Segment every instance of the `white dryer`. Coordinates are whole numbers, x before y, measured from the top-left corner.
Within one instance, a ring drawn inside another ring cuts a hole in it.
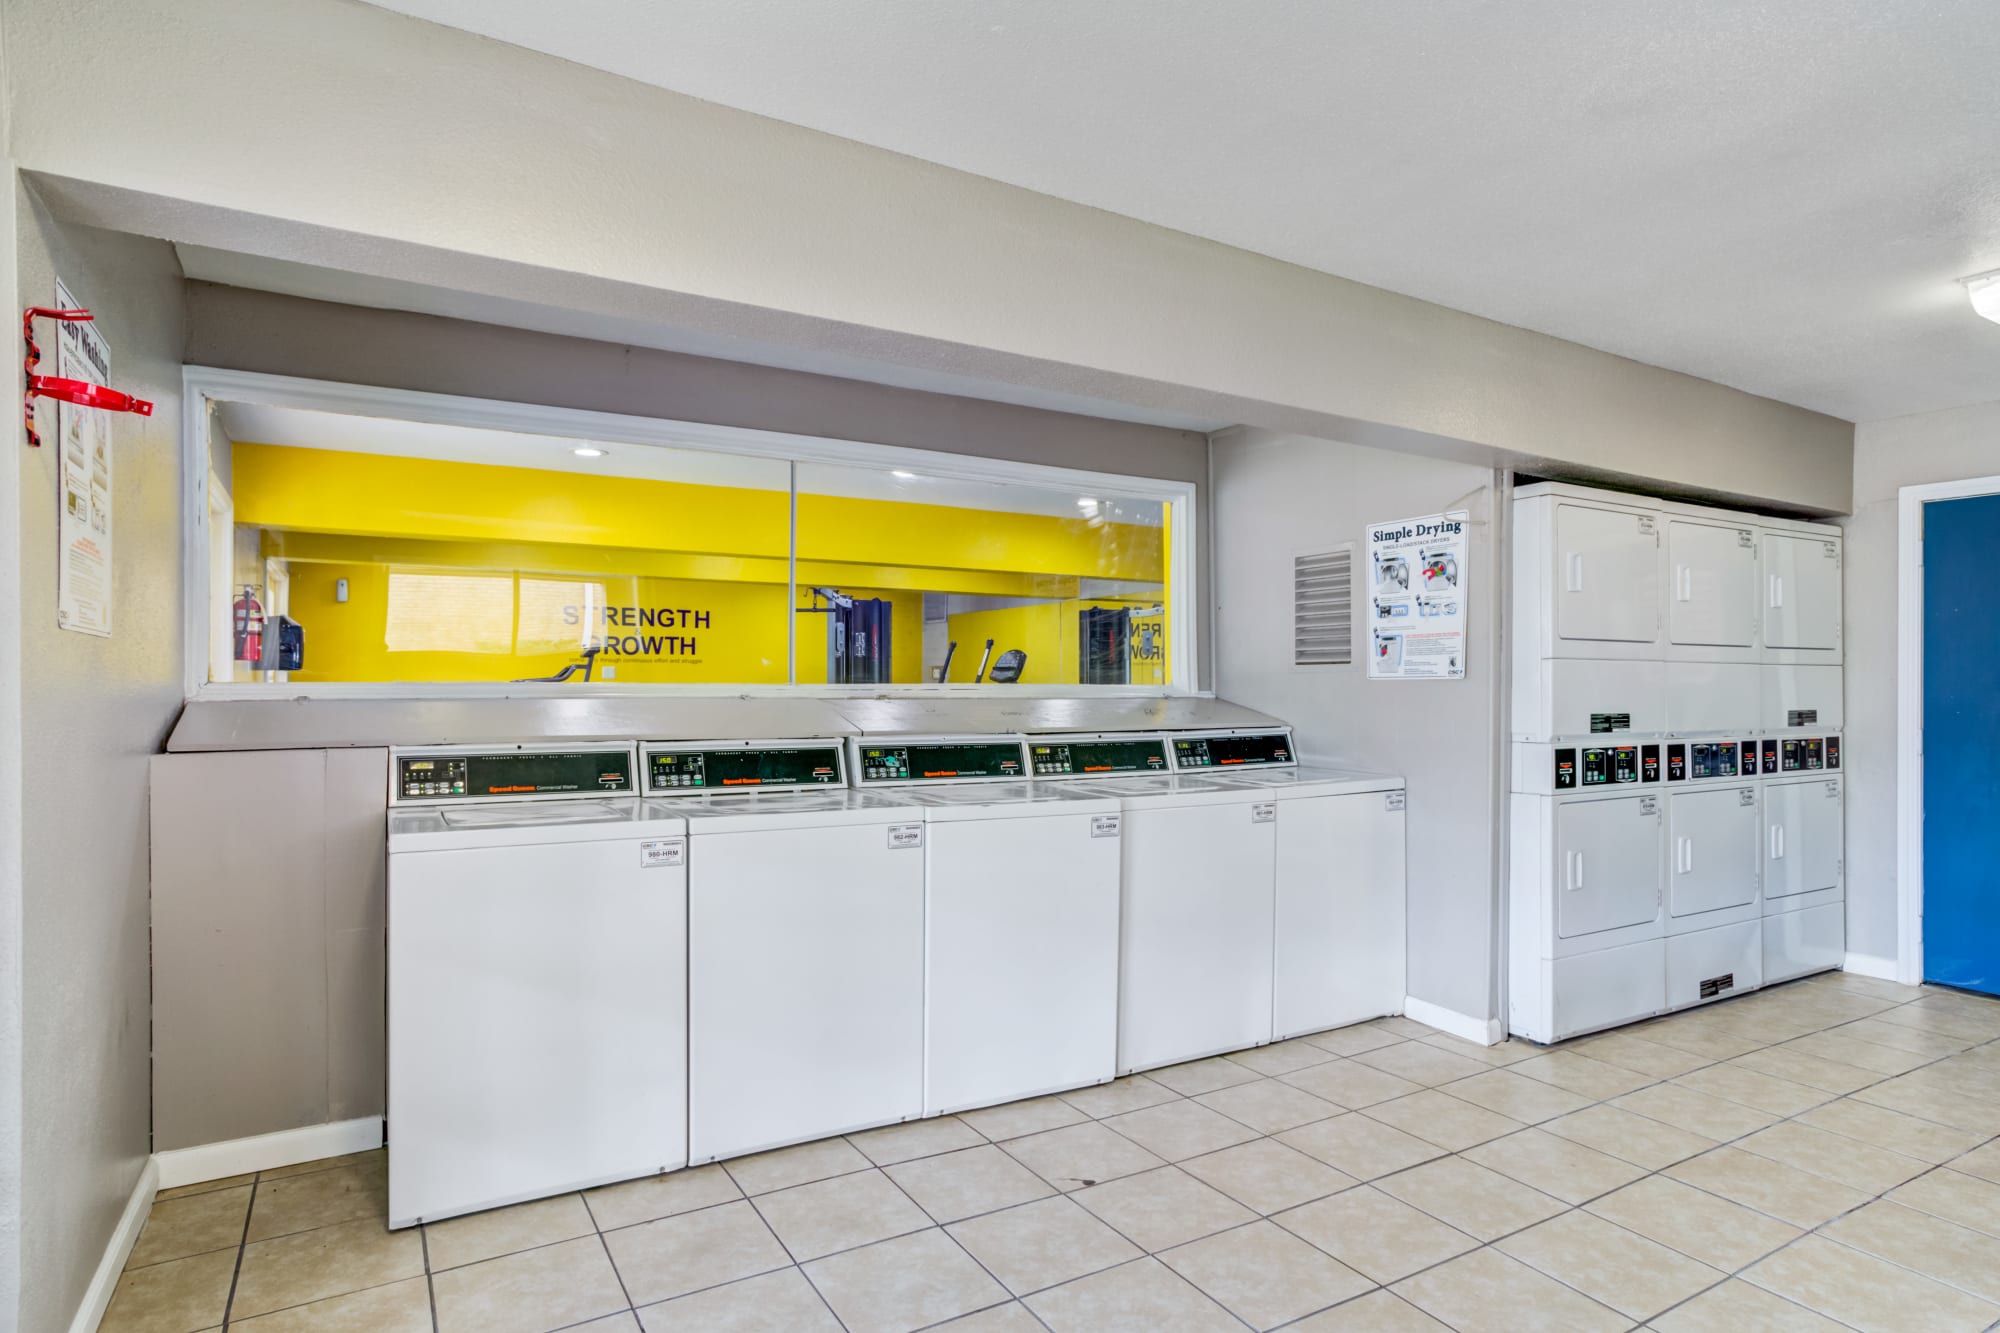
[[[1117,800],[1062,783],[1021,781],[1022,737],[899,736],[850,740],[858,781],[866,789],[886,789],[922,808],[925,822],[925,1114],[936,1114],[1105,1081],[1115,1076],[1118,992],[1120,809]],[[1095,768],[1146,761],[1127,753],[1148,743],[1066,739],[1034,743],[1038,770]],[[1163,742],[1154,736],[1149,747],[1159,769],[1167,764]]]
[[[1775,737],[1776,772],[1767,772],[1763,782],[1763,965],[1767,983],[1842,967],[1845,953],[1844,863],[1844,779],[1842,773],[1842,739],[1839,735]]]
[[[1660,770],[1646,765],[1642,745],[1515,744],[1511,812],[1509,1023],[1512,1033],[1544,1043],[1661,1013],[1666,1006],[1665,822]]]
[[[1763,984],[1760,824],[1761,812],[1758,740],[1711,737],[1666,742],[1667,860],[1667,1008],[1680,1009],[1753,991]],[[1648,743],[1641,752],[1649,756],[1661,747]]]
[[[680,793],[667,803],[688,822],[688,1160],[700,1163],[916,1117],[922,1112],[923,1008],[923,823],[919,809],[845,787],[840,740],[648,743],[640,751],[649,793]]]
[[[678,1167],[686,1162],[685,960],[685,824],[677,813],[637,798],[632,745],[393,749],[388,841],[388,1010],[389,1226],[400,1227]]]

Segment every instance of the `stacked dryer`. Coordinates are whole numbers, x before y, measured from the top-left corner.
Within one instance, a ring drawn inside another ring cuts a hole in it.
[[[1766,981],[1839,965],[1843,935],[1839,910],[1767,930],[1766,917],[1837,903],[1838,888],[1770,892],[1776,862],[1768,812],[1767,741],[1777,766],[1786,740],[1824,734],[1840,717],[1840,532],[1836,528],[1557,484],[1523,487],[1516,500],[1510,1025],[1516,1034],[1547,1041],[1750,990]],[[1813,825],[1808,879],[1820,883],[1829,844],[1839,859],[1838,795],[1832,820]]]

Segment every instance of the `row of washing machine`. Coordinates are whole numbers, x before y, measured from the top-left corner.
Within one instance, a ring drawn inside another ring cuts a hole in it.
[[[880,1125],[1101,1082],[1122,1074],[1401,1010],[1404,972],[1403,799],[1401,779],[1299,767],[1287,730],[1129,735],[945,736],[441,749],[393,752],[389,852],[389,1099],[392,1227]]]
[[[1747,739],[1693,739],[1589,744],[1575,741],[1515,745],[1511,808],[1510,1028],[1515,1034],[1547,1042],[1749,992],[1759,986],[1841,966],[1844,960],[1844,811],[1841,736],[1788,734]]]

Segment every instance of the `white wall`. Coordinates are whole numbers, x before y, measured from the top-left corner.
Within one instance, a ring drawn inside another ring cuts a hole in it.
[[[1851,480],[1851,427],[1831,418],[1072,203],[683,96],[346,0],[269,0],[248,23],[240,0],[8,0],[15,156],[75,218],[98,225],[511,303],[516,319],[551,306],[639,330],[659,327],[874,360],[1265,427],[1542,470],[1552,465],[1827,512],[1845,511]]]
[[[1959,409],[1864,424],[1856,428],[1854,514],[1845,521],[1846,764],[1848,771],[1848,845],[1847,888],[1850,952],[1893,961],[1898,951],[1896,830],[1898,491],[1902,486],[2000,475],[2000,401]]]
[[[179,268],[165,243],[54,225],[24,189],[15,216],[18,301],[51,305],[57,275],[96,313],[112,350],[114,384],[156,402],[153,417],[114,416],[114,635],[107,639],[56,630],[57,430],[53,407],[41,411],[42,449],[16,444],[20,523],[6,535],[19,561],[22,819],[22,863],[21,967],[22,1041],[21,1288],[16,1325],[0,1311],[0,1326],[39,1331],[66,1328],[150,1152],[147,766],[181,705],[179,377],[183,317]]]
[[[1301,754],[1362,768],[1399,773],[1408,780],[1408,993],[1480,1021],[1496,1016],[1496,844],[1500,718],[1497,692],[1499,580],[1493,524],[1493,473],[1487,469],[1328,441],[1255,432],[1229,432],[1214,441],[1212,499],[1216,600],[1212,623],[1218,690],[1225,698],[1276,714],[1295,724]],[[1371,523],[1463,508],[1471,511],[1467,676],[1452,682],[1369,681],[1362,657],[1347,667],[1292,667],[1292,564],[1294,556],[1355,542],[1357,577],[1366,560],[1365,529]]]
[[[0,1326],[9,1327],[19,1308],[21,1121],[21,915],[22,825],[21,809],[20,552],[16,541],[0,539]],[[0,151],[0,310],[17,311],[14,245],[17,178],[13,165]],[[15,468],[0,466],[0,535],[18,529],[20,478]],[[19,424],[12,424],[2,437],[18,448],[25,441]],[[4,51],[0,51],[0,71],[5,71]],[[0,127],[4,127],[5,111],[0,107]]]

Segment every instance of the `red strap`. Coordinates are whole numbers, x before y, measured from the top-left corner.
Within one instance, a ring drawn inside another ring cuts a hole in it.
[[[46,307],[29,307],[23,313],[23,332],[26,349],[24,368],[26,375],[24,413],[28,442],[33,447],[40,447],[41,441],[36,427],[33,398],[43,396],[103,410],[129,412],[145,416],[152,415],[153,403],[113,389],[77,379],[36,375],[35,368],[42,359],[33,335],[33,322],[37,317],[65,321],[90,321],[95,317],[86,309],[65,309]]]

